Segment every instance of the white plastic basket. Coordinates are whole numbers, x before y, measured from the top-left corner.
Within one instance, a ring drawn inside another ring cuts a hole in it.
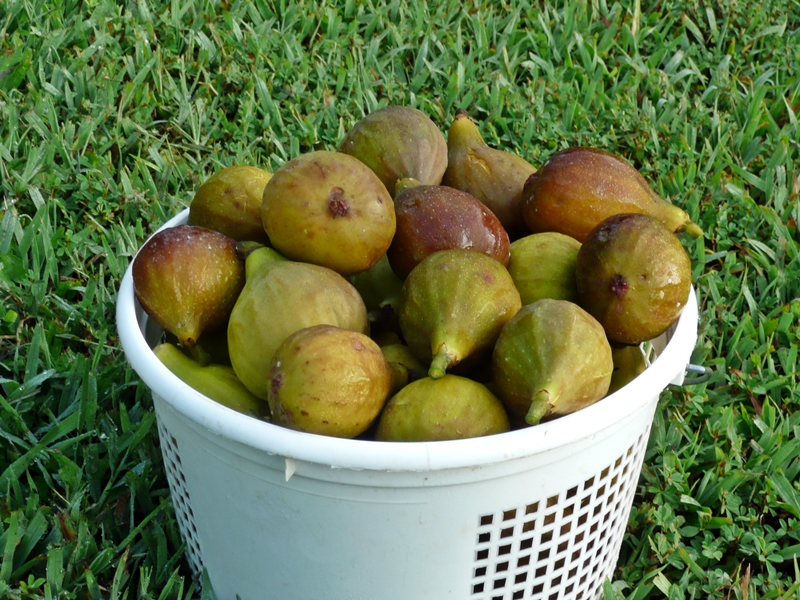
[[[424,443],[389,443],[331,438],[297,432],[247,417],[205,398],[171,374],[150,351],[162,333],[136,302],[129,268],[120,286],[116,315],[120,340],[130,364],[152,391],[171,494],[192,569],[206,568],[218,600],[376,600],[438,600],[597,599],[616,566],[659,394],[671,383],[681,384],[697,335],[698,310],[693,290],[676,326],[653,346],[661,351],[648,369],[626,387],[588,408],[558,420],[505,434],[459,441]],[[185,223],[186,210],[163,226]]]

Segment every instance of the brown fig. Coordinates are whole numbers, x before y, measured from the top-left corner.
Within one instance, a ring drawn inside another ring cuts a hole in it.
[[[520,297],[507,270],[500,262],[482,253],[460,249],[438,251],[429,255],[413,269],[404,283],[401,293],[399,321],[403,336],[414,355],[423,362],[430,363],[428,374],[434,378],[441,378],[447,369],[470,357],[477,358],[490,352],[503,326],[521,307]]]
[[[423,112],[413,107],[390,105],[377,110],[358,121],[347,133],[340,144],[339,151],[354,156],[370,168],[380,179],[394,198],[396,181],[405,178],[414,178],[423,184],[436,185],[440,183],[447,164],[447,144],[442,133],[434,122]]]
[[[448,186],[434,186],[421,185],[407,188],[394,198],[397,224],[396,232],[387,254],[392,269],[401,279],[405,279],[414,267],[426,256],[438,250],[461,248],[485,253],[507,266],[509,259],[509,238],[501,223],[489,209],[472,195]]]
[[[227,321],[236,300],[245,283],[245,269],[243,261],[236,255],[236,241],[222,233],[202,227],[181,225],[156,232],[141,248],[134,259],[132,269],[135,294],[147,314],[162,327],[176,336],[181,345],[193,346],[202,332],[223,326]]]
[[[521,213],[521,204],[523,187],[527,179],[536,172],[536,168],[520,156],[510,151],[492,148],[486,144],[478,128],[465,112],[459,111],[450,127],[447,140],[448,152],[448,162],[442,183],[471,194],[488,207],[500,221],[511,239],[516,239],[527,232]]]
[[[590,231],[606,218],[618,213],[640,213],[650,215],[658,219],[673,232],[685,231],[695,239],[703,234],[702,229],[692,221],[687,213],[657,195],[636,168],[619,156],[599,149],[576,147],[556,152],[525,184],[522,198],[522,215],[531,232],[557,231],[584,242]]]
[[[634,213],[615,215],[604,220],[589,234],[578,255],[576,270],[579,304],[602,324],[611,340],[625,344],[637,344],[657,337],[676,321],[688,299],[691,285],[691,261],[680,241],[659,219],[648,215]]]
[[[338,152],[316,151],[298,156],[280,167],[265,186],[262,199],[262,219],[265,230],[273,246],[289,259],[324,266],[346,276],[366,270],[373,266],[387,250],[395,231],[395,216],[392,198],[384,185],[370,169],[354,157]]]
[[[575,304],[564,300],[542,299],[521,309],[504,327],[493,350],[492,359],[494,389],[513,419],[518,422],[523,419],[530,425],[535,425],[545,418],[553,418],[569,414],[594,403],[606,395],[613,371],[613,364],[611,348],[602,327],[592,316]]]
[[[221,232],[238,241],[253,241],[269,245],[269,239],[264,230],[261,217],[261,206],[264,187],[271,177],[271,173],[257,167],[242,165],[235,165],[221,169],[204,182],[197,190],[189,208],[188,224],[206,227]]]

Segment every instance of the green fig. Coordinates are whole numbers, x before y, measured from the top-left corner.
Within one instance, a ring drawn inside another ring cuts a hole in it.
[[[189,207],[188,224],[206,227],[221,232],[238,241],[250,240],[269,245],[269,239],[263,227],[261,216],[261,206],[264,187],[271,177],[271,172],[255,167],[242,165],[235,165],[221,169],[205,181],[197,190]]]
[[[476,358],[489,353],[504,325],[521,307],[520,297],[507,270],[501,263],[483,253],[462,249],[440,250],[429,255],[412,270],[405,282],[401,292],[399,320],[402,334],[411,350],[417,358],[430,364],[428,375],[434,378],[441,378],[447,369],[472,356]]]
[[[348,277],[348,279],[359,292],[369,312],[369,319],[375,331],[397,328],[397,310],[400,292],[403,282],[393,271],[388,260],[388,256],[384,254],[375,264],[367,270]]]
[[[319,325],[299,330],[287,338],[275,352],[270,368],[271,382],[268,399],[274,423],[305,432],[352,439],[364,432],[378,416],[390,394],[393,379],[392,370],[378,345],[364,334],[328,325]]]
[[[285,260],[267,247],[249,254],[246,263],[247,277],[245,285],[232,311],[228,325],[228,346],[232,367],[243,384],[255,395],[263,399],[267,398],[270,386],[269,369],[274,353],[288,336],[300,329],[320,324],[332,325],[365,334],[369,331],[366,307],[356,289],[342,276],[330,269],[316,265]]]
[[[612,347],[612,356],[614,368],[607,396],[619,390],[632,381],[646,370],[648,365],[645,355],[639,345],[626,345],[618,347]]]
[[[592,404],[606,395],[613,371],[612,351],[602,326],[588,313],[575,304],[564,300],[542,299],[521,309],[504,327],[493,350],[492,361],[494,389],[514,421],[524,419],[527,424],[535,425],[545,418],[553,418],[569,414]]]
[[[237,377],[230,366],[216,364],[200,365],[171,343],[161,343],[153,349],[154,354],[170,371],[185,383],[205,396],[227,407],[239,412],[262,418],[269,416],[269,406],[262,400],[250,393]]]
[[[315,151],[296,157],[280,167],[265,186],[262,199],[262,219],[265,230],[274,248],[291,260],[306,262],[327,267],[345,276],[366,270],[373,266],[387,250],[395,233],[395,217],[393,201],[385,186],[371,170],[356,158],[339,152]]]
[[[544,298],[567,300],[574,302],[578,301],[575,273],[578,252],[581,245],[577,240],[566,235],[555,232],[545,232],[526,236],[517,240],[510,245],[510,256],[508,270],[520,294],[523,306]]]
[[[691,260],[679,239],[659,220],[648,215],[631,213],[614,215],[601,222],[589,235],[578,255],[576,270],[579,304],[602,324],[611,340],[624,344],[638,344],[656,337],[668,329],[678,318],[689,297],[691,282]]]
[[[647,214],[660,220],[672,232],[684,231],[695,238],[703,235],[702,229],[692,221],[687,213],[656,194],[638,170],[622,158],[612,153],[593,148],[573,147],[556,153],[534,174],[525,183],[522,204],[522,215],[531,232],[556,231],[570,236],[583,243],[591,230],[607,217],[621,213],[636,213]]]
[[[379,346],[393,371],[393,379],[392,394],[394,394],[411,382],[421,378],[426,375],[427,367],[417,359],[406,345],[399,343]]]
[[[396,184],[400,179],[413,178],[424,184],[435,185],[440,183],[447,165],[447,144],[441,131],[425,113],[413,107],[392,105],[372,112],[356,123],[347,133],[340,143],[339,151],[354,156],[370,168],[383,182],[390,194],[394,197]]]
[[[380,416],[375,436],[377,441],[398,442],[419,442],[464,439],[509,432],[509,418],[500,400],[481,384],[463,377],[448,374],[438,379],[426,377],[410,383],[389,399]]]
[[[448,152],[448,163],[442,183],[469,193],[487,206],[502,224],[511,239],[515,239],[527,232],[520,210],[523,187],[526,181],[537,170],[530,163],[515,153],[505,150],[492,148],[486,144],[478,128],[465,112],[459,110],[450,127],[447,140]]]
[[[245,267],[235,250],[236,243],[233,239],[219,232],[202,227],[181,225],[156,232],[141,248],[133,260],[132,272],[135,294],[146,313],[159,325],[176,336],[182,345],[193,346],[203,332],[224,326],[245,282]]]
[[[401,279],[405,279],[414,267],[426,256],[436,251],[457,248],[462,248],[485,253],[507,266],[509,259],[509,237],[497,217],[482,203],[472,195],[448,186],[420,185],[406,188],[395,197],[396,232],[387,253],[391,268]]]

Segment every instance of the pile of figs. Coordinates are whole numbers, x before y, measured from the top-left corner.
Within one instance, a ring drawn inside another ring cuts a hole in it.
[[[648,367],[641,345],[664,332],[678,319],[691,290],[691,262],[678,234],[699,237],[703,232],[684,211],[658,196],[638,171],[622,157],[599,149],[574,147],[556,152],[538,169],[510,148],[491,148],[466,112],[456,113],[447,135],[420,109],[390,105],[367,115],[347,132],[336,151],[318,150],[297,155],[272,173],[253,166],[231,166],[216,172],[196,190],[185,224],[160,230],[143,245],[131,265],[135,294],[144,311],[166,331],[153,353],[178,377],[209,398],[253,417],[307,433],[382,441],[438,441],[497,434],[562,417],[597,402],[630,382]]]

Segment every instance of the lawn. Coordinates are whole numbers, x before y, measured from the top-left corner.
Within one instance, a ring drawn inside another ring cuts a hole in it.
[[[445,131],[458,108],[468,110],[490,145],[513,150],[539,166],[557,149],[583,144],[617,152],[635,165],[659,193],[687,211],[707,232],[703,239],[683,241],[692,258],[701,314],[694,362],[714,369],[706,384],[666,390],[659,405],[617,572],[605,589],[606,599],[799,599],[800,591],[800,393],[797,376],[800,305],[800,1],[788,0],[527,2],[476,0],[423,3],[375,0],[334,2],[226,1],[4,0],[0,5],[0,552],[0,598],[178,599],[201,596],[200,582],[191,578],[168,492],[151,397],[124,359],[113,322],[117,286],[136,249],[160,224],[190,202],[198,185],[223,165],[252,164],[272,171],[297,154],[317,148],[333,149],[356,120],[387,103],[419,107]]]

